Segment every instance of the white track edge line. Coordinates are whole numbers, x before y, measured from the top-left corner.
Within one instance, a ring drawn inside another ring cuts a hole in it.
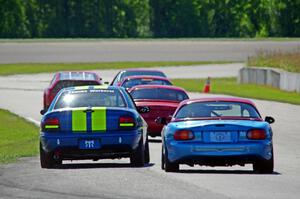
[[[36,125],[36,126],[40,126],[40,122],[30,117],[26,117],[25,119],[30,122]]]

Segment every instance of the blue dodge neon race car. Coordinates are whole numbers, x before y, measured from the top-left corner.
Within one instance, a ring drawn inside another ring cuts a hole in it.
[[[172,118],[170,123],[166,124],[167,118],[160,118],[156,121],[166,125],[162,131],[162,160],[161,167],[167,172],[178,172],[180,164],[187,164],[191,166],[195,164],[213,166],[225,166],[253,164],[253,170],[258,173],[273,173],[274,162],[272,136],[272,130],[269,124],[274,122],[273,117],[266,117],[263,121],[256,107],[250,100],[235,98],[203,98],[183,101],[176,110]]]
[[[92,160],[105,159],[124,158],[129,157],[132,165],[139,167],[149,162],[149,149],[147,137],[147,124],[142,118],[136,110],[134,103],[124,88],[111,86],[110,87],[96,86],[83,86],[81,87],[73,87],[64,89],[59,92],[51,104],[47,112],[41,111],[43,115],[41,122],[40,145],[40,162],[42,168],[50,168],[58,164],[62,164],[62,160],[69,160],[92,159]]]

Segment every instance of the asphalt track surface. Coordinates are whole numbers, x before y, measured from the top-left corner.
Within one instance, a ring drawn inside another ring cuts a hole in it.
[[[276,118],[276,122],[272,125],[274,133],[275,173],[267,175],[253,174],[251,164],[244,167],[237,166],[231,167],[191,167],[182,165],[180,173],[166,173],[160,169],[160,161],[161,143],[159,138],[150,139],[151,163],[143,168],[130,168],[128,159],[114,160],[101,160],[96,162],[84,161],[66,161],[62,167],[51,169],[40,169],[39,157],[22,158],[16,163],[0,166],[0,198],[295,198],[299,198],[300,192],[300,174],[299,170],[300,160],[300,134],[300,106],[283,103],[259,100],[254,100],[263,116],[270,115]],[[36,75],[20,75],[4,77],[0,77],[1,92],[0,99],[0,108],[5,108],[38,123],[40,117],[38,113],[42,104],[42,90],[50,81],[52,74],[38,74]],[[242,65],[236,65],[226,67],[231,71],[223,76],[235,76]],[[188,75],[205,73],[199,66],[183,74]],[[101,71],[102,76],[109,80],[115,71]],[[165,72],[173,79],[172,68],[164,68]],[[190,97],[201,97],[210,95],[195,93],[190,93]],[[204,70],[208,73],[210,66],[204,66]],[[222,66],[212,66],[211,71]]]
[[[272,51],[276,48],[276,51],[292,51],[300,49],[300,41],[247,41],[229,40],[225,41],[219,40],[213,41],[207,40],[150,40],[86,40],[80,41],[76,40],[72,41],[26,42],[0,42],[0,63],[61,63],[70,62],[74,63],[91,62],[133,61],[245,61],[248,57],[256,54],[261,51]]]

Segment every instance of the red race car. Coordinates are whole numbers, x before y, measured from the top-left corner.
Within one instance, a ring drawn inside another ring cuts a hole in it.
[[[172,85],[168,78],[156,76],[129,76],[125,78],[124,78],[122,82],[121,81],[120,86],[125,88],[128,89],[129,89],[135,86],[142,85]]]
[[[69,71],[67,72],[59,72],[55,73],[55,74],[49,85],[44,91],[43,98],[43,102],[44,110],[47,110],[49,107],[56,94],[63,88],[68,87],[78,86],[89,85],[102,85],[102,80],[96,73],[92,72]]]
[[[166,76],[162,71],[149,69],[126,69],[128,70],[123,70],[119,72],[118,73],[114,78],[111,84],[111,85],[116,86],[120,86],[120,84],[123,80],[125,77],[132,76],[141,76],[145,75],[150,76],[155,76],[166,77]]]
[[[148,133],[151,137],[160,136],[163,125],[158,123],[156,120],[160,117],[170,118],[170,119],[180,102],[184,100],[189,98],[185,90],[181,88],[173,86],[159,85],[142,85],[136,86],[128,90],[134,100],[136,105],[139,112],[148,124]]]

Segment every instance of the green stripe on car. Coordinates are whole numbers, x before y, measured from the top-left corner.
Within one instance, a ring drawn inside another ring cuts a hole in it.
[[[97,85],[93,86],[93,89],[108,89],[109,86],[107,85]]]
[[[76,90],[85,90],[89,89],[89,86],[77,86],[73,89]]]
[[[91,110],[93,110],[92,116],[91,120],[92,119],[91,123],[92,125],[92,131],[106,131],[106,107],[95,107]]]
[[[77,132],[87,131],[86,113],[87,112],[83,112],[87,109],[85,108],[81,108],[83,109],[72,110],[72,131]]]

